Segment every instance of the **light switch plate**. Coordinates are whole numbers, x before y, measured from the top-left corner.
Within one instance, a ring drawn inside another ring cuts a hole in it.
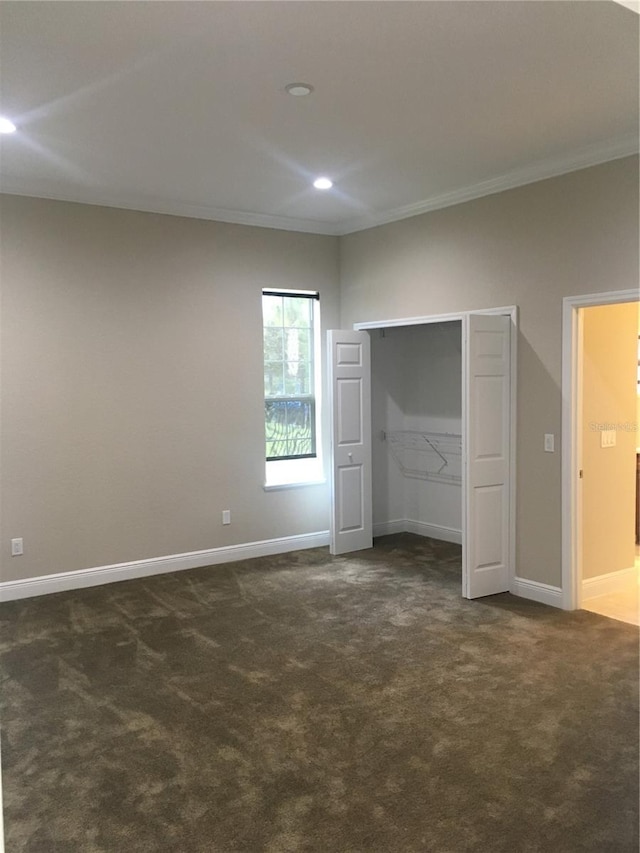
[[[544,439],[544,448],[545,452],[555,452],[555,438],[554,434],[545,434]]]
[[[616,430],[601,430],[601,448],[611,448],[616,446]]]

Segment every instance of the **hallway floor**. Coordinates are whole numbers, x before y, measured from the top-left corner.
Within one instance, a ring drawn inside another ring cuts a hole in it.
[[[582,603],[582,609],[630,624],[640,626],[640,557],[639,550],[637,547],[635,563],[637,576],[637,582],[626,590],[611,594],[589,599]]]

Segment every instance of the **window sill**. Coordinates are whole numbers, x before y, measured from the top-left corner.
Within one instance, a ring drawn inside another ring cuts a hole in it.
[[[313,485],[320,485],[326,483],[326,478],[320,461],[317,457],[307,459],[275,461],[266,463],[266,473],[265,482],[263,487],[266,491],[289,488],[296,488]]]
[[[290,489],[301,488],[309,486],[326,485],[326,479],[318,479],[316,480],[309,480],[297,482],[276,483],[272,482],[267,482],[263,484],[263,491],[272,491]]]

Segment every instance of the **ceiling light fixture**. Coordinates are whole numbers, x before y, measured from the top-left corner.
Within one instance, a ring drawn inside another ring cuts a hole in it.
[[[0,116],[0,133],[7,134],[12,133],[16,131],[16,126],[8,119]]]
[[[333,186],[333,182],[329,178],[325,177],[319,177],[313,181],[313,185],[316,189],[321,190],[328,190]]]
[[[303,83],[298,82],[289,84],[285,87],[285,91],[291,95],[297,97],[301,97],[306,96],[310,94],[314,91],[314,87],[309,84]]]

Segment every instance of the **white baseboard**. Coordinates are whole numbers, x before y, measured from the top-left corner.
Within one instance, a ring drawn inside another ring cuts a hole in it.
[[[376,537],[405,532],[407,531],[405,519],[394,520],[385,522],[373,523],[373,536]]]
[[[581,595],[582,601],[629,590],[633,590],[638,580],[638,572],[635,566],[630,568],[617,571],[582,580]]]
[[[280,554],[329,545],[329,530],[314,533],[221,547],[199,551],[123,563],[0,583],[0,602],[14,600],[110,583],[189,569],[222,564],[256,557]],[[401,532],[410,532],[419,535],[456,543],[461,543],[461,532],[450,528],[404,519],[374,524],[374,537]],[[515,578],[511,588],[513,594],[556,607],[562,607],[562,590],[557,587],[521,578]],[[593,590],[597,581],[611,576],[602,576],[586,582]],[[617,576],[628,575],[636,569],[631,569],[611,574]],[[591,590],[589,597],[595,597]]]
[[[418,535],[457,544],[462,544],[462,531],[444,526],[429,524],[422,522],[408,519],[406,522],[406,531]]]
[[[115,582],[236,561],[256,557],[287,553],[293,551],[325,546],[329,545],[329,530],[313,533],[216,548],[180,554],[123,563],[0,583],[0,601],[8,601],[75,589],[85,588]]]
[[[435,525],[409,519],[398,519],[390,521],[377,523],[373,525],[373,533],[374,537],[404,532],[409,532],[417,535],[454,543],[458,544],[462,544],[462,534],[461,530],[453,529],[445,526]]]
[[[394,521],[382,522],[374,525],[374,536],[379,536],[402,532],[408,532],[427,537],[458,544],[462,544],[462,531],[438,525],[431,525],[426,523],[408,519],[399,519]],[[563,608],[562,588],[523,578],[515,577],[512,582],[510,590],[512,594],[557,608]]]
[[[562,608],[563,604],[562,588],[518,577],[515,577],[512,582],[510,590],[512,594],[541,603],[558,608]]]

